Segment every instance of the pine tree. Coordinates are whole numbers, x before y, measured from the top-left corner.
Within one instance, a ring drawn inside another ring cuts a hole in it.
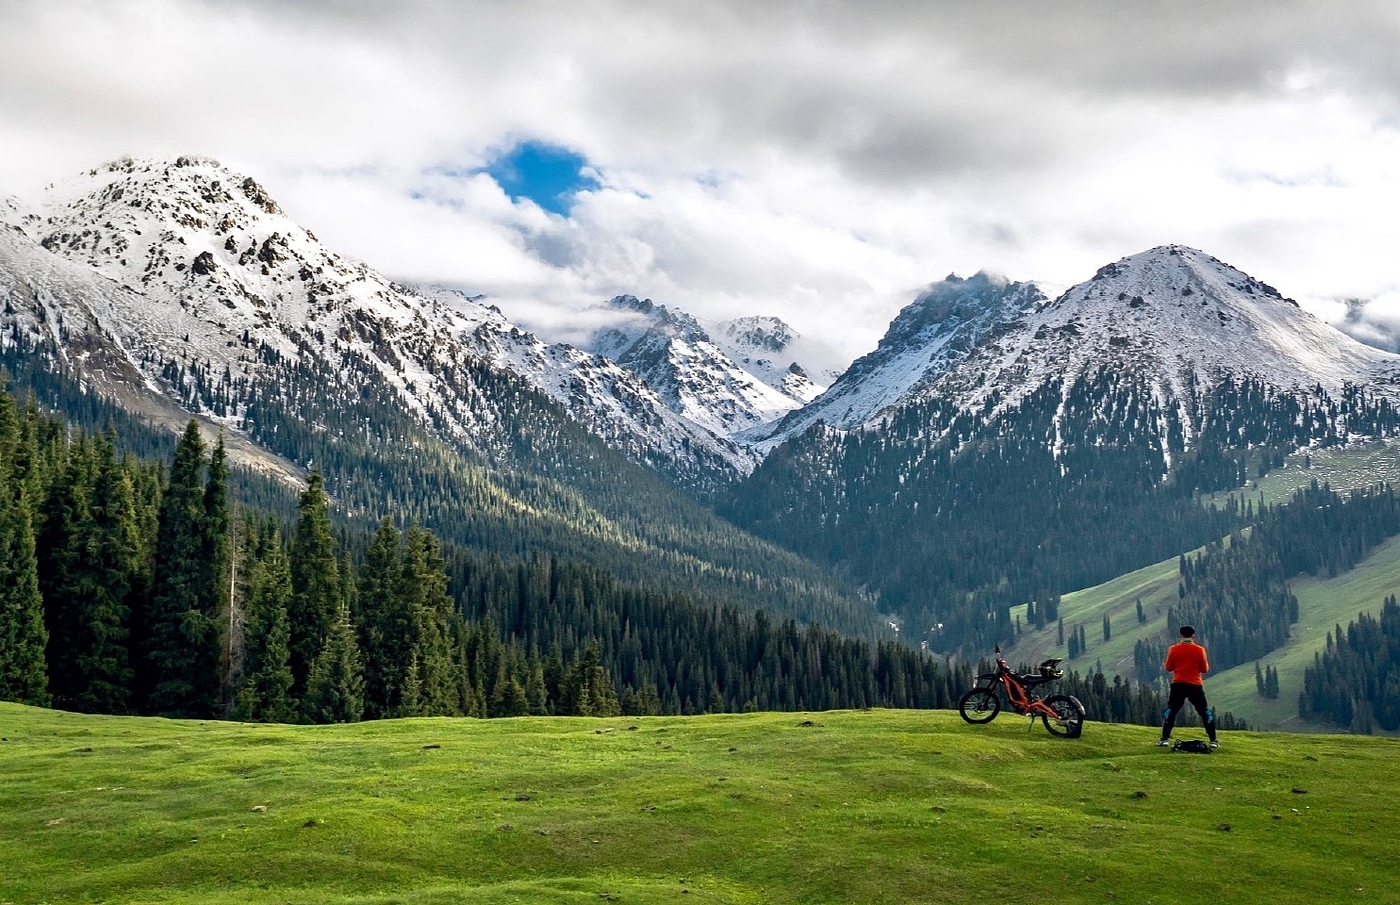
[[[292,546],[290,566],[294,594],[289,612],[290,638],[290,663],[294,681],[293,696],[300,696],[306,689],[311,666],[321,651],[340,603],[341,584],[338,573],[337,555],[331,529],[323,478],[319,471],[313,471],[299,500],[299,517]]]
[[[462,707],[450,640],[452,633],[452,601],[448,594],[445,567],[436,538],[425,529],[414,525],[405,535],[398,593],[401,604],[410,615],[419,682],[419,703],[417,712],[423,715],[461,715]]]
[[[48,638],[44,623],[43,602],[39,586],[34,534],[28,500],[23,496],[0,501],[0,699],[39,706],[48,706],[50,700],[45,652]],[[9,495],[0,490],[0,497]]]
[[[207,718],[219,712],[221,699],[219,669],[221,646],[213,565],[207,559],[209,548],[206,500],[204,446],[196,421],[190,421],[176,448],[167,485],[162,497],[154,561],[154,577],[146,635],[145,667],[150,687],[145,708],[151,713],[175,717]]]
[[[51,689],[56,707],[90,713],[123,713],[131,711],[134,678],[129,647],[131,595],[142,582],[145,556],[136,522],[134,492],[128,472],[116,459],[110,436],[90,443],[82,438],[70,446],[67,465],[50,490],[41,542],[40,577],[49,635],[48,662]]]
[[[232,646],[236,640],[231,630],[233,613],[230,526],[228,494],[228,469],[223,435],[220,431],[209,460],[203,506],[202,562],[208,587],[205,592],[207,612],[219,628],[218,633],[221,640],[219,669],[217,674],[221,707],[224,712],[231,706],[233,677],[232,672],[235,655]]]
[[[32,440],[21,430],[15,404],[8,394],[0,393],[0,699],[46,707],[50,701],[45,653],[48,640],[39,581],[30,483],[26,477],[25,455],[32,455]]]
[[[621,706],[611,677],[607,669],[601,664],[600,645],[594,639],[577,655],[566,676],[561,690],[563,713],[570,715],[591,716],[621,716]]]
[[[58,709],[83,710],[76,700],[88,681],[81,666],[90,645],[88,604],[97,588],[97,577],[91,573],[92,557],[99,551],[91,509],[94,481],[94,463],[89,444],[80,436],[67,450],[65,466],[52,482],[43,509],[42,527],[37,538],[39,580],[48,639],[47,662],[50,692]]]
[[[403,686],[412,656],[413,630],[411,615],[399,591],[401,569],[401,538],[391,519],[384,518],[360,565],[357,584],[355,619],[365,674],[365,716],[371,719],[394,715],[400,706]]]
[[[86,690],[80,694],[80,704],[96,713],[129,713],[135,705],[135,676],[131,643],[132,608],[146,586],[151,550],[140,533],[136,492],[129,463],[117,458],[112,434],[98,442],[99,467],[93,503],[99,553],[93,557],[100,563],[88,619],[92,640],[84,670],[89,680]]]
[[[288,558],[275,534],[266,554],[252,566],[248,596],[244,608],[245,620],[243,654],[243,673],[235,691],[233,718],[245,721],[272,722],[295,722],[298,709],[291,695],[292,675],[289,663],[289,642],[290,632],[287,610],[293,596]]]
[[[343,723],[358,722],[362,718],[364,683],[359,653],[347,605],[340,603],[329,628],[323,648],[312,665],[303,702],[303,713],[307,720],[314,723]]]

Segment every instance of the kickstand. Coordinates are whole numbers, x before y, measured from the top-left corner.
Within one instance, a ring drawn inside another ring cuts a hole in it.
[[[1027,715],[1029,720],[1028,725],[1028,734],[1032,731],[1035,725],[1036,717],[1036,713],[1031,713]]]

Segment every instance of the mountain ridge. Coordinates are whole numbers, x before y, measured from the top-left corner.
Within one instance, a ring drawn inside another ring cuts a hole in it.
[[[630,295],[621,295],[594,309],[611,316],[610,323],[595,330],[583,347],[627,368],[658,392],[672,410],[720,436],[730,437],[779,418],[816,398],[823,390],[793,358],[785,366],[772,360],[786,355],[798,337],[792,329],[777,318],[750,317],[718,322],[704,322],[688,313]]]
[[[634,460],[669,471],[677,482],[701,488],[721,483],[753,466],[751,453],[675,415],[636,376],[605,359],[559,344],[548,344],[508,322],[499,311],[461,294],[432,289],[416,291],[324,249],[314,235],[291,221],[255,180],[232,173],[208,158],[182,157],[170,164],[119,159],[56,188],[39,214],[12,208],[11,221],[18,220],[7,254],[13,274],[54,269],[21,246],[26,237],[76,270],[66,282],[89,282],[83,292],[94,335],[108,338],[154,392],[164,380],[155,358],[172,349],[226,373],[231,384],[253,379],[269,358],[296,360],[306,354],[355,366],[331,368],[342,379],[381,384],[421,421],[481,453],[490,422],[473,404],[471,385],[454,385],[450,371],[469,356],[511,373],[547,394],[593,432]],[[244,413],[237,408],[211,413],[231,428],[238,428]],[[40,287],[17,295],[40,298]],[[77,270],[108,281],[95,283]],[[30,329],[41,319],[31,310]]]

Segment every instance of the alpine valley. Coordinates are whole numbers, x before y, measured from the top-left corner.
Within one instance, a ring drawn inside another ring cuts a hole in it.
[[[87,431],[115,425],[127,443],[172,441],[191,416],[225,437],[244,501],[255,502],[320,471],[340,519],[371,526],[384,517],[423,524],[449,543],[500,558],[550,556],[596,565],[624,583],[826,627],[856,638],[897,641],[965,662],[1015,640],[1023,625],[1055,625],[1061,596],[1212,544],[1254,523],[1259,515],[1245,492],[1207,506],[1202,495],[1244,489],[1297,451],[1342,448],[1400,433],[1400,356],[1360,344],[1315,318],[1269,285],[1193,248],[1165,245],[1117,261],[1053,299],[1042,287],[982,273],[934,282],[897,316],[876,349],[845,368],[774,317],[708,323],[654,301],[621,295],[599,309],[610,321],[579,349],[524,332],[486,300],[442,287],[403,285],[328,249],[284,212],[256,180],[201,157],[168,161],[117,160],[54,186],[42,198],[0,200],[0,358],[13,386]],[[1183,591],[1179,613],[1199,605]]]

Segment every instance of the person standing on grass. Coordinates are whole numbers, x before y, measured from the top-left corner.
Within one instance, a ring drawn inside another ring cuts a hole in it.
[[[1209,738],[1210,748],[1218,748],[1214,711],[1209,707],[1203,688],[1203,674],[1210,670],[1205,648],[1195,642],[1195,629],[1188,625],[1180,628],[1180,640],[1168,649],[1164,665],[1164,670],[1173,673],[1160,741],[1156,745],[1163,747],[1169,744],[1176,717],[1185,703],[1189,700],[1201,718]]]

